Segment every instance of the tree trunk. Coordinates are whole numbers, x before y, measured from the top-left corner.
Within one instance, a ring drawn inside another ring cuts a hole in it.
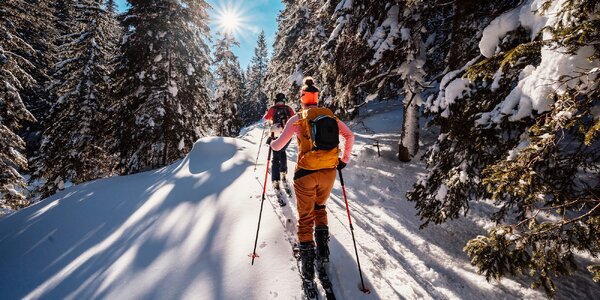
[[[411,95],[410,100],[404,102],[403,122],[401,138],[399,142],[398,159],[403,162],[408,162],[417,154],[419,147],[419,110],[418,101],[415,101],[415,95]]]

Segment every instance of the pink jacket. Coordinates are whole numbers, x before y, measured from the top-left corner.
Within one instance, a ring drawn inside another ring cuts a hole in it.
[[[299,136],[300,132],[300,126],[294,125],[299,119],[298,114],[290,118],[286,124],[284,129],[280,137],[276,139],[271,142],[271,147],[274,151],[278,151],[282,149],[291,139],[294,135]],[[338,126],[340,135],[344,138],[345,142],[345,146],[343,150],[341,160],[345,163],[349,162],[352,149],[354,142],[354,135],[347,125],[341,121],[338,120]]]

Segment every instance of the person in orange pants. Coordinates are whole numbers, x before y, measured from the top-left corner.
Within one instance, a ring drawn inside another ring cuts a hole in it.
[[[329,258],[328,240],[329,236],[327,224],[326,202],[333,187],[336,177],[336,169],[342,169],[349,161],[354,141],[354,136],[348,126],[336,118],[329,109],[318,107],[318,99],[319,91],[312,78],[306,77],[302,90],[302,111],[289,119],[284,128],[279,138],[271,142],[272,149],[277,151],[285,146],[295,134],[297,138],[299,151],[296,169],[294,173],[294,184],[299,218],[298,223],[298,239],[300,243],[300,256],[302,260],[302,271],[305,278],[310,280],[314,279],[314,256],[322,262],[328,262]],[[315,129],[310,126],[320,120],[322,121],[322,135],[315,134]],[[345,141],[342,157],[339,159],[339,134],[343,137]],[[326,134],[333,128],[337,129],[335,133]],[[317,249],[315,254],[315,236]],[[315,233],[313,238],[313,229]]]

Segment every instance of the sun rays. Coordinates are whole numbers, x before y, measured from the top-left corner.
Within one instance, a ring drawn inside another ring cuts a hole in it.
[[[225,3],[222,2],[215,7],[214,8],[215,12],[213,18],[213,23],[218,32],[222,34],[228,34],[238,39],[248,33],[246,29],[250,27],[249,21],[245,11],[241,7],[239,4]]]

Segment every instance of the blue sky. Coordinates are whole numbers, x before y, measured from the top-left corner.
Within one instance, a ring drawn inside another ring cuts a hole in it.
[[[215,21],[217,17],[218,11],[225,11],[231,8],[237,12],[241,19],[240,30],[237,31],[236,37],[240,43],[240,47],[234,50],[240,61],[241,66],[245,69],[252,58],[258,34],[263,28],[267,37],[267,43],[271,48],[277,28],[277,24],[276,19],[280,10],[284,9],[284,6],[280,0],[206,0],[214,9],[210,11],[211,19],[211,29],[216,29]],[[125,11],[127,7],[126,0],[116,0],[120,10]],[[213,35],[216,31],[217,30],[213,30]]]

